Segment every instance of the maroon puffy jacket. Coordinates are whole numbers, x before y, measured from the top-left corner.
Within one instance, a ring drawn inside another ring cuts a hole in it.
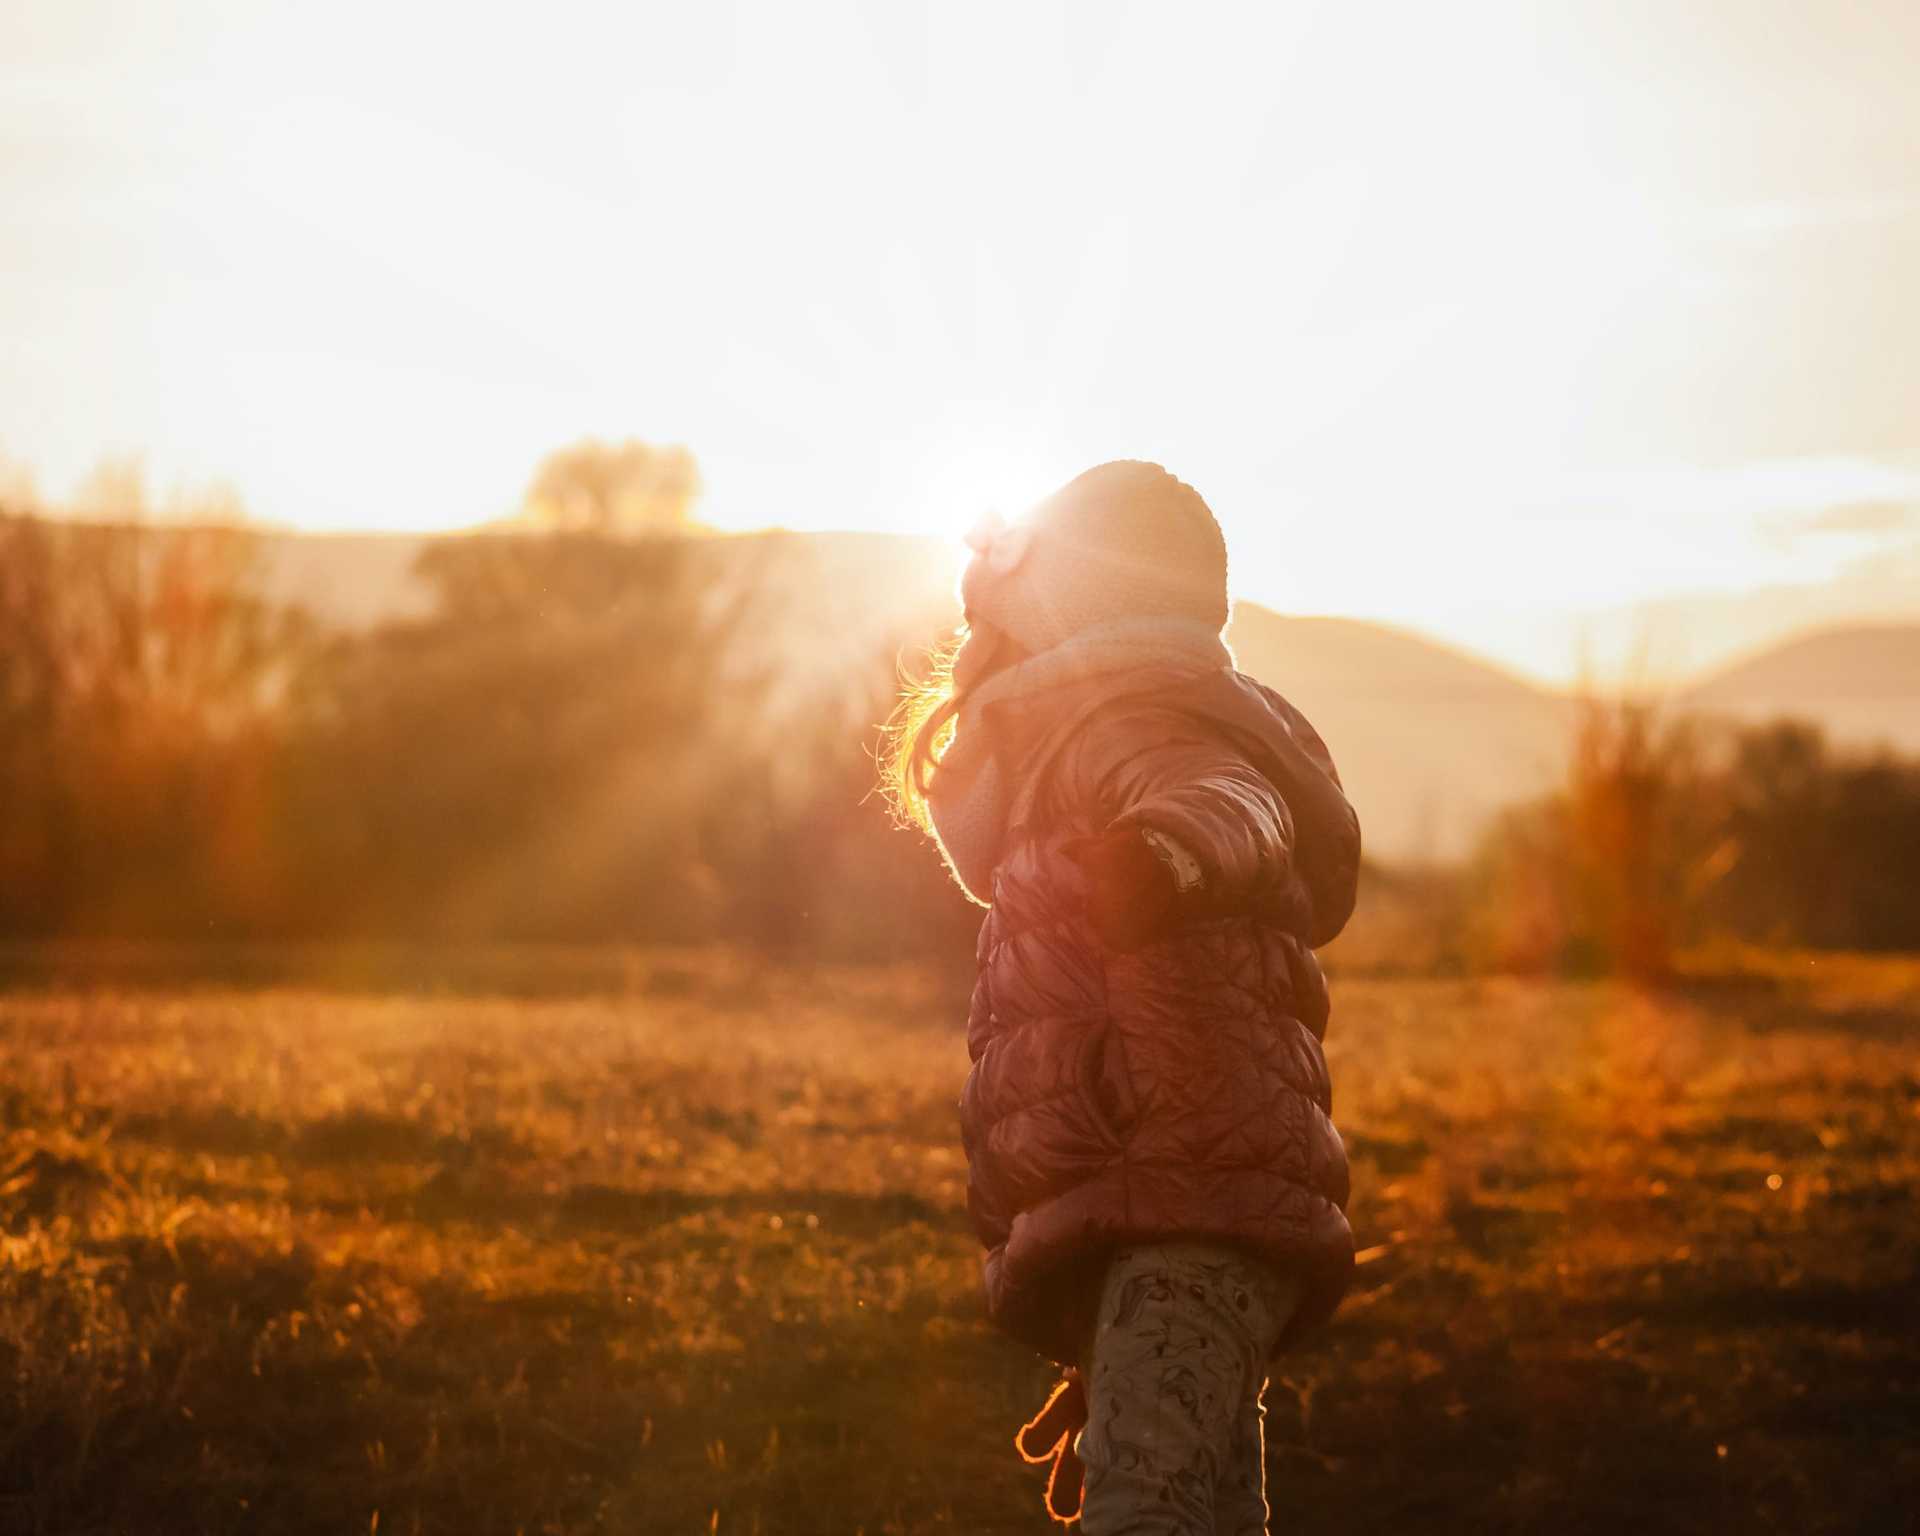
[[[972,1220],[984,1244],[988,1311],[999,1326],[1058,1361],[1077,1360],[1103,1260],[1118,1243],[1181,1236],[1227,1240],[1304,1279],[1305,1293],[1282,1345],[1327,1319],[1343,1294],[1352,1264],[1346,1155],[1330,1117],[1330,1083],[1320,1043],[1330,1012],[1325,981],[1311,950],[1339,932],[1354,906],[1360,833],[1325,746],[1304,718],[1272,690],[1225,668],[1199,675],[1146,670],[987,706],[1003,759],[1024,776],[978,944],[979,972],[969,1019],[970,1072],[961,1105]],[[1104,949],[1085,916],[1086,880],[1064,846],[1133,822],[1167,832],[1200,860],[1206,886],[1176,929],[1132,953]]]

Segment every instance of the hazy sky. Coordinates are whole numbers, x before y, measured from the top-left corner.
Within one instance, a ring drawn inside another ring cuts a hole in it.
[[[159,486],[231,481],[257,517],[311,527],[456,527],[508,511],[544,451],[586,434],[688,443],[705,468],[711,522],[954,531],[988,503],[1012,511],[1089,462],[1156,457],[1202,489],[1230,531],[1239,591],[1295,611],[1359,613],[1430,629],[1551,677],[1636,605],[1702,593],[1701,620],[1656,635],[1662,665],[1703,659],[1778,614],[1920,611],[1920,5],[1750,0],[1477,5],[767,4],[453,6],[217,0],[0,0],[0,451],[58,500],[105,454],[141,453]]]

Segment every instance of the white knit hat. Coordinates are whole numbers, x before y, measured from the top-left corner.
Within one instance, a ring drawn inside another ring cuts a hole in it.
[[[1087,470],[1045,499],[1015,526],[991,524],[969,538],[976,551],[961,580],[961,596],[970,620],[984,620],[1012,637],[1029,652],[1040,653],[1087,629],[1116,621],[1139,618],[1182,618],[1223,630],[1229,618],[1226,547],[1217,521],[1199,493],[1157,464],[1122,459]]]

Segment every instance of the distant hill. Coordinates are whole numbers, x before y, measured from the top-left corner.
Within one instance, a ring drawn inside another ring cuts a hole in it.
[[[1240,603],[1229,636],[1243,669],[1289,696],[1326,737],[1351,795],[1361,810],[1368,849],[1389,860],[1456,858],[1469,850],[1490,815],[1504,805],[1541,794],[1560,776],[1571,703],[1477,659],[1407,631],[1346,618],[1287,618],[1254,604]],[[718,541],[714,547],[731,568],[751,571],[782,644],[824,683],[840,663],[871,666],[902,633],[934,636],[955,619],[954,584],[962,552],[929,539],[850,535],[785,535]]]
[[[1350,797],[1360,811],[1368,853],[1391,861],[1452,859],[1467,852],[1491,815],[1505,805],[1537,796],[1550,788],[1562,772],[1572,701],[1507,674],[1493,665],[1413,633],[1362,621],[1340,618],[1284,617],[1254,604],[1239,603],[1230,636],[1243,670],[1280,691],[1305,712],[1329,744]]]
[[[1920,754],[1920,623],[1825,629],[1793,639],[1724,668],[1686,690],[1679,701],[1690,710],[1751,722],[1790,716],[1818,723],[1837,742],[1861,746],[1888,745],[1905,754]]]

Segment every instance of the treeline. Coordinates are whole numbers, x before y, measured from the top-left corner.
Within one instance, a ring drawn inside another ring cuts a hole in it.
[[[762,643],[779,618],[749,562],[719,583],[705,540],[592,532],[509,533],[432,542],[418,568],[437,600],[428,616],[358,633],[329,633],[254,596],[255,539],[235,528],[76,525],[15,515],[0,522],[0,937],[215,941],[646,942],[723,938],[842,954],[889,953],[929,935],[965,946],[969,912],[937,867],[871,802],[873,731],[896,685],[894,649],[878,650],[861,676],[817,687]]]
[[[0,512],[0,942],[56,939],[448,945],[732,941],[825,955],[968,954],[974,915],[915,836],[896,830],[873,795],[875,724],[889,712],[899,659],[929,638],[903,634],[854,664],[786,654],[780,584],[746,558],[724,560],[658,510],[685,485],[656,473],[654,500],[627,493],[626,526],[612,526],[575,498],[545,532],[514,531],[428,543],[417,570],[436,600],[426,615],[355,633],[330,632],[259,597],[257,539],[239,527],[78,523]],[[1920,765],[1837,752],[1804,726],[1721,732],[1634,705],[1589,708],[1561,792],[1501,817],[1467,870],[1414,879],[1371,871],[1350,956],[1364,964],[1370,923],[1388,951],[1460,966],[1663,972],[1678,949],[1716,935],[1797,946],[1920,951]]]
[[[1583,710],[1564,788],[1539,803],[1510,810],[1498,820],[1448,903],[1455,952],[1469,965],[1662,975],[1685,946],[1727,937],[1765,945],[1873,951],[1920,951],[1920,764],[1887,754],[1835,750],[1813,726],[1792,722],[1736,729],[1664,715],[1652,704],[1588,704]]]

